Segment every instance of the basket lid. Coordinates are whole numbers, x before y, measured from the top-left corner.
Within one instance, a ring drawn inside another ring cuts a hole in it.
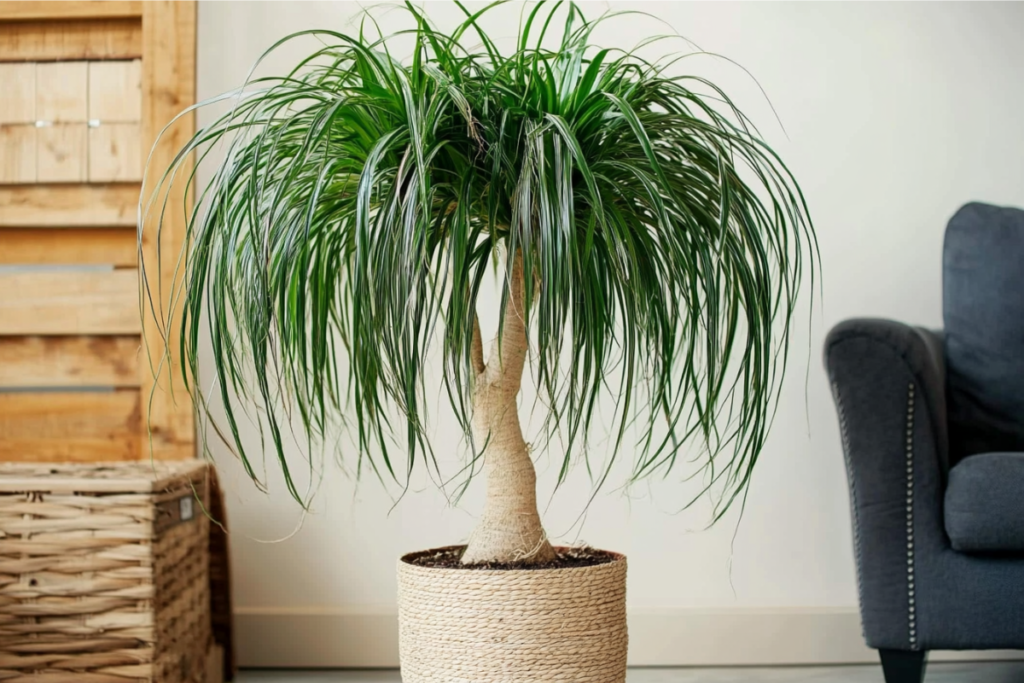
[[[143,493],[165,491],[203,478],[208,463],[198,460],[172,462],[155,462],[151,461],[104,463],[0,463],[0,493],[31,491],[101,493]]]

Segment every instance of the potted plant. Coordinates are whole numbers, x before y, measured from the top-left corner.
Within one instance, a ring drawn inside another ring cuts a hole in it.
[[[469,475],[486,475],[487,502],[467,545],[407,555],[399,561],[401,653],[405,681],[624,681],[626,659],[625,558],[610,552],[552,547],[537,514],[535,469],[520,424],[517,400],[526,367],[549,411],[544,429],[562,435],[561,477],[581,453],[600,413],[596,401],[610,391],[617,407],[611,448],[620,449],[631,427],[638,436],[631,452],[635,478],[669,471],[689,443],[698,445],[704,493],[716,500],[716,520],[745,492],[767,432],[785,364],[790,323],[803,273],[818,268],[814,235],[800,189],[789,171],[719,88],[631,54],[590,45],[595,26],[575,5],[525,9],[515,48],[502,51],[479,24],[489,9],[471,13],[453,32],[441,32],[409,4],[410,30],[382,38],[316,30],[317,51],[284,78],[257,78],[229,96],[230,111],[195,134],[142,208],[161,231],[167,190],[183,174],[195,198],[182,255],[176,284],[182,317],[158,311],[168,343],[180,332],[185,381],[198,375],[200,338],[208,334],[227,428],[217,430],[253,475],[231,396],[255,397],[261,406],[255,415],[293,496],[303,501],[282,444],[297,421],[312,442],[325,439],[340,416],[364,461],[380,476],[400,478],[431,462],[424,369],[440,356],[451,408],[464,431]],[[500,324],[487,353],[477,314],[480,291],[491,272],[500,279]],[[209,184],[199,188],[188,163],[216,157]],[[200,410],[208,412],[207,398],[192,383],[189,390]],[[395,40],[412,45],[409,59],[392,54]],[[143,274],[143,301],[159,283]]]

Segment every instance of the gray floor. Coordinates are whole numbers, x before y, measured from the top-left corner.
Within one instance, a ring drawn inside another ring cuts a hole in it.
[[[844,666],[834,667],[703,669],[631,669],[627,678],[629,683],[883,683],[881,669],[875,666]],[[935,663],[928,667],[926,683],[1024,683],[1024,662],[996,662],[963,664]],[[331,671],[309,672],[277,671],[245,671],[239,677],[235,683],[400,683],[400,677],[396,671]]]

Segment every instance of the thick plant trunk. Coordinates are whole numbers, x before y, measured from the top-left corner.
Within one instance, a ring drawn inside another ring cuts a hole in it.
[[[502,563],[536,564],[551,561],[555,555],[542,527],[536,501],[536,475],[520,425],[517,402],[528,347],[524,313],[524,288],[521,258],[517,256],[513,263],[510,284],[510,294],[506,307],[500,344],[497,338],[492,346],[488,365],[484,366],[479,328],[475,328],[472,355],[477,376],[474,389],[473,430],[477,448],[484,448],[484,469],[487,480],[487,494],[484,511],[470,539],[462,560],[463,564]]]
[[[536,501],[536,473],[520,428],[516,400],[518,386],[511,390],[500,382],[477,390],[474,403],[474,436],[479,445],[485,443],[484,468],[487,480],[487,493],[484,511],[470,539],[462,560],[464,564],[489,562],[530,564],[550,561],[554,554],[541,524]]]

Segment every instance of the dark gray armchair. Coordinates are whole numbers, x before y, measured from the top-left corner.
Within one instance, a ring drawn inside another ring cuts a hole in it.
[[[961,208],[946,229],[943,262],[944,331],[934,332],[893,321],[865,319],[847,321],[833,328],[826,341],[825,360],[840,421],[849,484],[863,632],[868,645],[879,650],[887,683],[920,683],[927,650],[1024,649],[1024,211],[974,203]]]

